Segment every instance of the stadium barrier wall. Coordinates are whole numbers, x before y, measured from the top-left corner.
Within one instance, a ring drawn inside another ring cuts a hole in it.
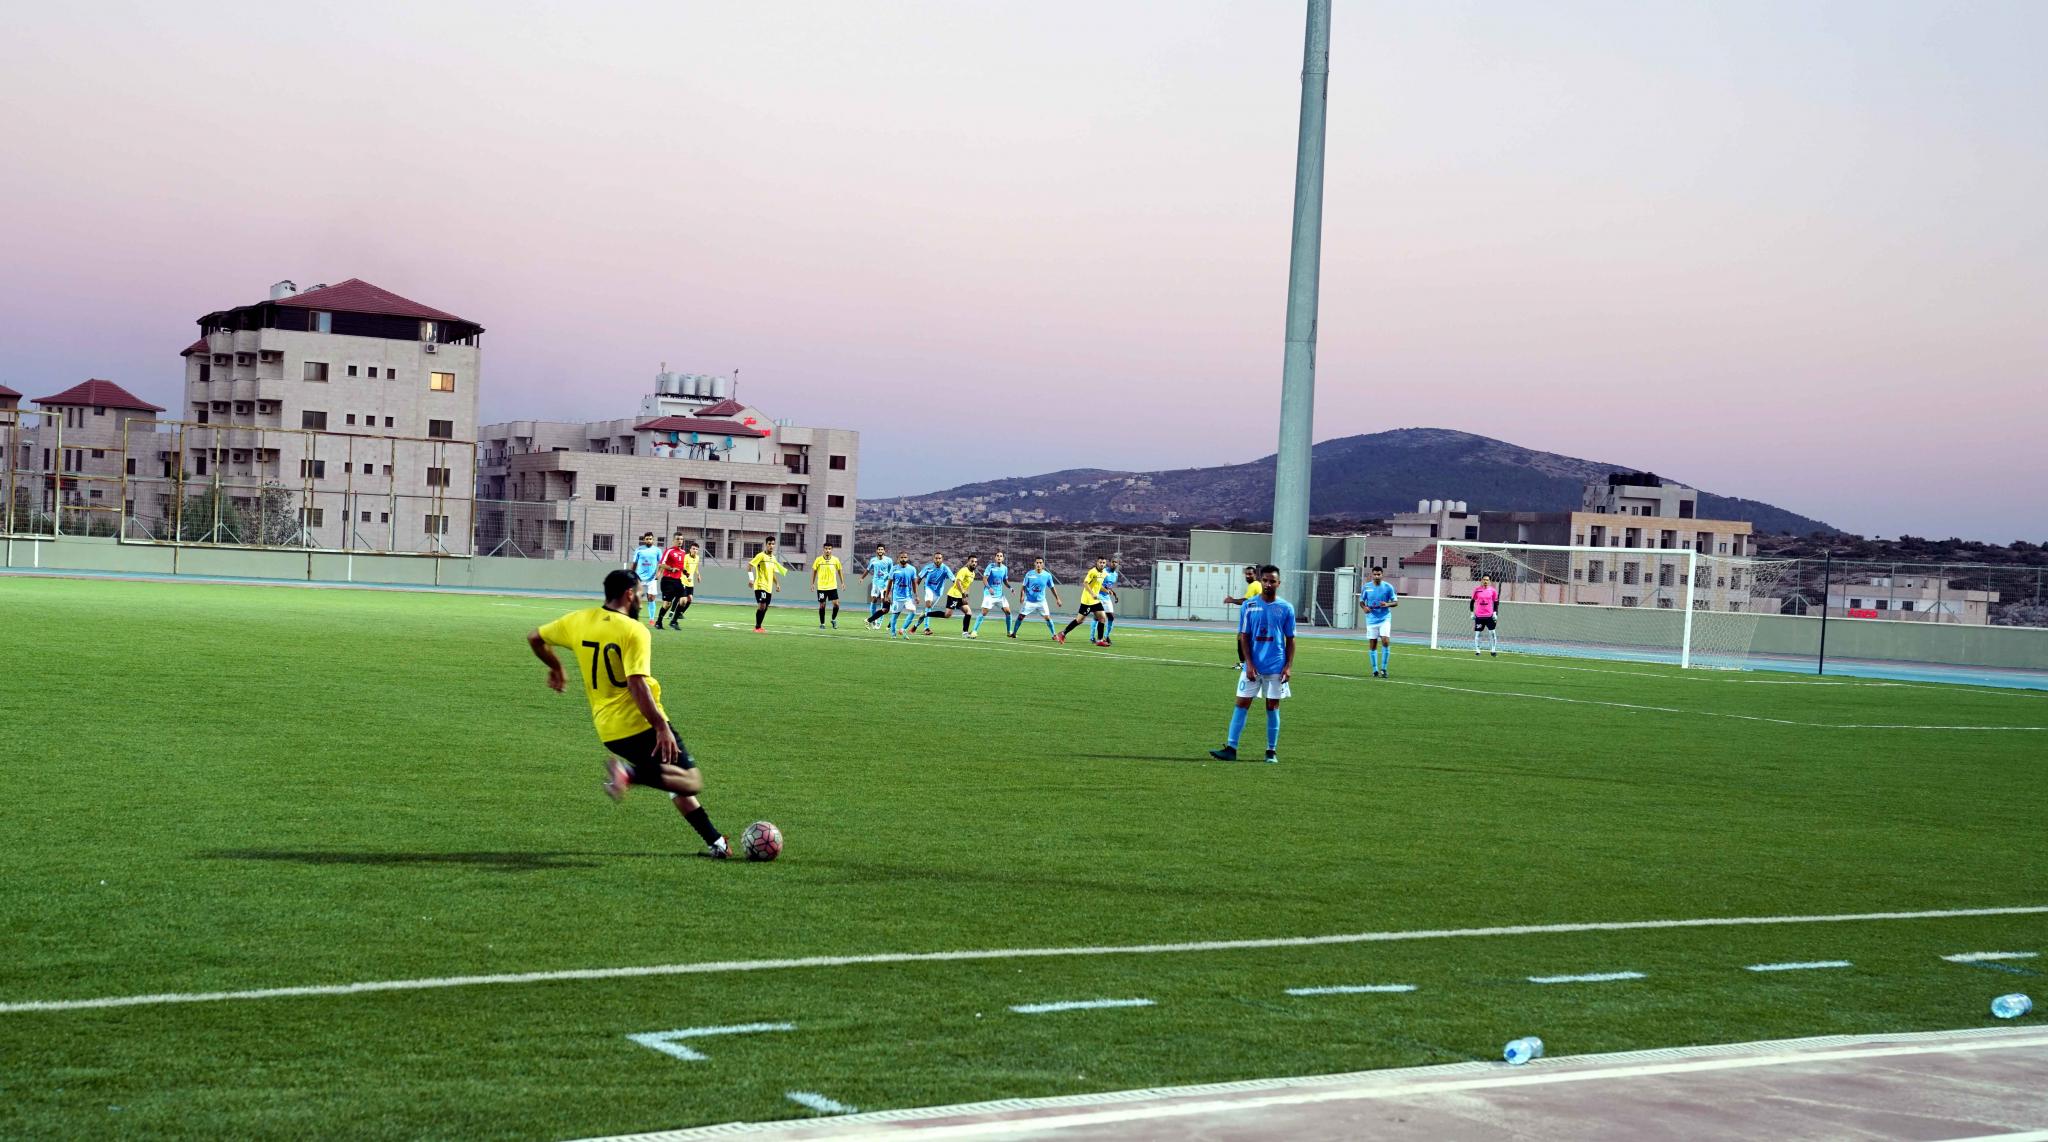
[[[594,596],[607,570],[620,565],[593,560],[532,559],[517,557],[444,558],[377,554],[356,554],[123,543],[110,537],[67,536],[51,539],[7,539],[0,567],[115,575],[182,576],[277,582],[302,582]],[[698,596],[718,600],[750,600],[751,592],[743,566],[721,563],[702,569]],[[813,599],[807,569],[784,577],[777,601],[802,606]],[[1150,593],[1139,588],[1118,588],[1122,613],[1138,618],[1151,614]],[[858,581],[840,591],[843,610],[859,611],[867,599],[864,583]]]

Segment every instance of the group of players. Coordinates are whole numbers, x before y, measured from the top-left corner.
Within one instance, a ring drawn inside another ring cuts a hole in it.
[[[552,647],[576,652],[596,730],[607,749],[605,792],[616,801],[634,783],[663,790],[706,845],[703,856],[725,860],[732,850],[698,799],[703,777],[661,705],[661,687],[651,674],[651,629],[676,629],[693,601],[701,556],[699,544],[678,534],[665,550],[647,532],[626,567],[605,577],[603,606],[571,612],[528,633],[529,646],[548,669],[547,685],[559,692],[566,687],[566,672]],[[1115,622],[1117,560],[1097,557],[1082,579],[1078,612],[1062,631],[1053,630],[1053,607],[1063,606],[1054,577],[1039,557],[1017,583],[1021,611],[1012,613],[1009,565],[999,549],[984,567],[976,556],[954,569],[937,550],[924,563],[893,559],[880,543],[862,571],[869,595],[868,628],[877,629],[886,613],[891,638],[933,633],[931,621],[960,616],[964,638],[977,638],[982,621],[1000,609],[1007,637],[1015,639],[1031,617],[1040,617],[1058,644],[1083,623],[1090,623],[1093,645],[1108,647]],[[1217,760],[1234,762],[1253,701],[1265,702],[1268,763],[1277,762],[1281,702],[1290,696],[1296,619],[1292,604],[1278,596],[1281,572],[1271,564],[1245,567],[1245,595],[1225,597],[1226,604],[1239,607],[1236,644],[1240,677],[1224,746],[1209,752]],[[1389,678],[1392,610],[1400,600],[1381,570],[1374,567],[1360,590],[1373,678]],[[837,628],[845,566],[829,544],[810,566],[820,628]],[[787,574],[771,538],[746,564],[756,603],[754,630],[761,633],[781,575]],[[1486,576],[1471,596],[1475,656],[1485,634],[1497,656],[1499,591]],[[977,581],[981,586],[978,615],[970,601]]]

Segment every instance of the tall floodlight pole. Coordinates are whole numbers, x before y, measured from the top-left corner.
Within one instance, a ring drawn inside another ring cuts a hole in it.
[[[1306,569],[1322,214],[1324,154],[1331,0],[1308,0],[1286,324],[1286,335],[1274,501],[1271,559],[1287,577],[1285,595],[1297,599],[1312,597],[1312,578],[1294,579]]]

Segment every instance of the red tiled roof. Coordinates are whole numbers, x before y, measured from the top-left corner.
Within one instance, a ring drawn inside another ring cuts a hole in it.
[[[721,417],[735,415],[745,410],[745,406],[733,399],[727,398],[695,412],[697,416]]]
[[[709,434],[764,438],[770,435],[768,431],[721,419],[705,419],[701,417],[667,416],[639,424],[635,431],[680,432],[695,432]]]
[[[1421,565],[1434,565],[1437,557],[1437,545],[1431,545],[1413,554],[1405,557],[1400,561],[1402,566]],[[1471,566],[1475,563],[1471,558],[1455,550],[1445,550],[1443,554],[1443,565],[1448,566]]]
[[[17,398],[21,396],[21,393],[5,385],[0,385],[0,397],[12,397]]]
[[[450,313],[433,308],[400,296],[357,278],[352,278],[345,281],[312,289],[274,300],[278,306],[366,314],[394,316],[475,324]]]
[[[193,353],[207,350],[208,344],[206,339],[203,337],[181,351],[180,356],[187,356]]]
[[[87,404],[102,408],[130,408],[145,412],[163,412],[163,406],[152,404],[111,381],[92,380],[74,386],[52,396],[36,397],[36,404]]]

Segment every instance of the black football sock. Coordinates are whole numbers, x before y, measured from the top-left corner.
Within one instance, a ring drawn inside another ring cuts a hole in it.
[[[963,613],[961,618],[963,634],[969,633],[971,628],[971,615]]]
[[[685,597],[680,603],[676,612],[678,617],[685,613],[693,601],[692,597]]]
[[[823,625],[826,621],[826,603],[820,602],[817,609],[820,624]]]
[[[723,836],[712,823],[707,810],[700,804],[698,808],[686,812],[682,815],[708,846],[714,844]]]
[[[840,613],[840,604],[835,601],[831,607],[831,620],[835,625]]]
[[[757,606],[755,625],[757,629],[762,627],[766,612],[768,607],[765,604]]]
[[[1077,619],[1071,621],[1061,633],[1062,637],[1070,633],[1080,625],[1081,620]]]

